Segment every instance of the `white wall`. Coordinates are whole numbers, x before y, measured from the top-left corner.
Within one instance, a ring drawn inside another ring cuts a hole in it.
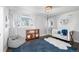
[[[0,7],[0,52],[4,51],[3,50],[3,35],[4,27],[3,14],[4,8],[2,7]]]
[[[36,27],[36,28],[40,29],[40,36],[46,35],[47,23],[46,25],[47,20],[45,16],[42,14],[39,13],[34,15],[35,16],[34,23]]]
[[[3,46],[3,51],[6,51],[7,49],[7,42],[9,35],[9,9],[5,7],[4,8],[4,33],[3,31],[4,35]],[[7,23],[7,28],[6,26]],[[6,20],[7,20],[7,21],[6,22]]]
[[[7,14],[8,10],[4,7],[0,7],[0,51],[6,51],[7,49],[7,41],[9,32],[9,28],[10,27],[5,28],[5,25],[8,24],[9,27],[9,23],[8,18],[7,19],[7,23],[6,21],[6,16],[8,16],[8,12]]]

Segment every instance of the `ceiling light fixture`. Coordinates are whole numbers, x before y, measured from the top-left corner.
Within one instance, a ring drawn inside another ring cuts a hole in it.
[[[48,13],[50,13],[52,10],[52,6],[46,6],[45,8],[45,12]]]

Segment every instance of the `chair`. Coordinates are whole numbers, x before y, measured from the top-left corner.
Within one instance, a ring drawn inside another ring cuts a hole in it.
[[[20,46],[25,43],[25,39],[20,36],[11,36],[10,38],[9,36],[8,43],[8,47],[13,48],[18,48]]]

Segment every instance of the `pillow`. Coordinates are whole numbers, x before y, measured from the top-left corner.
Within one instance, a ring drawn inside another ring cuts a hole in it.
[[[62,49],[67,50],[68,48],[66,47],[71,47],[71,45],[65,42],[58,40],[54,38],[48,37],[50,38],[46,38],[43,40],[45,40],[51,44],[59,48],[60,49]]]
[[[65,36],[67,36],[68,32],[67,29],[62,29],[62,34]]]

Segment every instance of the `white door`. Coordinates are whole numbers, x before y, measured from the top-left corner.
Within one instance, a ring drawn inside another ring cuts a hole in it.
[[[3,50],[3,30],[4,32],[3,28],[4,30],[3,18],[3,7],[0,7],[0,52],[4,51]]]

